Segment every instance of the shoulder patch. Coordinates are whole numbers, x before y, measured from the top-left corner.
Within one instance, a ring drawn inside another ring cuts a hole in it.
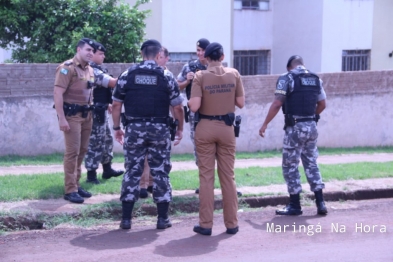
[[[61,74],[67,75],[68,74],[68,70],[64,68],[63,67],[60,71]]]

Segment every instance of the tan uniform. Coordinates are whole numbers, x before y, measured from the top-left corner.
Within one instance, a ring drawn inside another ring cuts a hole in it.
[[[217,169],[222,191],[224,223],[227,228],[234,228],[238,226],[237,212],[238,206],[238,202],[234,171],[234,167],[236,143],[233,126],[226,125],[224,121],[217,120],[201,119],[196,128],[195,135],[195,139],[196,149],[199,161],[198,165],[199,169],[200,189],[199,225],[204,228],[212,228],[213,224],[215,162],[217,159]],[[211,62],[206,71],[201,71],[197,72],[192,85],[191,97],[201,97],[201,105],[198,113],[209,116],[215,116],[224,115],[235,112],[235,98],[244,96],[244,90],[240,75],[236,69],[228,68],[224,68],[220,62]]]
[[[80,112],[73,116],[66,116],[66,119],[69,125],[70,130],[64,133],[65,148],[64,159],[65,187],[65,193],[68,194],[74,192],[78,192],[79,182],[81,175],[81,166],[88,147],[89,139],[92,127],[92,115],[90,111],[85,119],[83,118]],[[92,89],[87,89],[88,81],[94,82],[94,76],[93,69],[87,64],[84,68],[75,56],[74,58],[63,63],[56,69],[55,86],[66,89],[65,93],[63,95],[63,101],[70,104],[89,105],[92,100]]]

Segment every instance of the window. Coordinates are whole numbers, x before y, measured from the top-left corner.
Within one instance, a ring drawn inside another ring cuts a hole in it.
[[[189,60],[194,60],[198,58],[195,52],[191,52],[193,53],[170,53],[170,62],[183,62],[185,63],[191,61]]]
[[[370,55],[371,51],[369,50],[343,50],[342,53],[342,71],[353,71],[370,70]]]
[[[246,51],[234,51],[234,67],[238,70],[241,75],[263,75],[270,74],[270,50],[248,50]]]
[[[242,10],[269,10],[269,4],[270,0],[235,0],[234,3],[234,9]]]

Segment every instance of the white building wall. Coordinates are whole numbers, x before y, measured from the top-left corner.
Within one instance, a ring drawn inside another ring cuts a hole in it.
[[[241,10],[234,10],[234,19],[233,50],[272,50],[273,40],[273,11]]]
[[[3,62],[7,59],[11,59],[12,51],[3,49],[0,48],[0,63],[5,63]]]
[[[285,72],[288,58],[293,55],[298,55],[302,56],[307,67],[315,72],[321,72],[322,32],[323,0],[272,0],[273,22],[273,46],[271,56],[272,69],[271,74],[277,74]],[[330,1],[337,1],[335,0],[327,0]]]
[[[393,56],[389,58],[389,53],[393,53],[393,34],[390,30],[393,24],[393,17],[392,13],[393,9],[393,0],[375,0],[374,3],[373,30],[372,41],[371,64],[371,70],[382,70],[393,69]]]
[[[323,33],[322,42],[322,47],[321,72],[338,72],[342,71],[342,50],[361,50],[372,49],[373,14],[374,0],[323,0],[323,25],[321,29]],[[372,54],[375,50],[370,50]]]

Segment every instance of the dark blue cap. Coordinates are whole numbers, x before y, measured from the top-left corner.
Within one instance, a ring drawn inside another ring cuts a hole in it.
[[[155,46],[161,48],[161,45],[159,41],[152,39],[145,41],[142,45],[140,50],[142,50],[147,47],[150,46]]]
[[[290,57],[287,63],[287,68],[289,68],[290,67],[293,60],[297,59],[301,59],[303,58],[298,55],[294,55]]]
[[[96,41],[94,43],[95,49],[101,51],[105,53],[106,52],[106,48],[103,46],[104,45]]]
[[[206,47],[204,57],[208,57],[215,51],[217,51],[221,49],[222,54],[223,52],[223,48],[221,44],[214,42],[210,44]]]
[[[208,45],[210,44],[209,40],[205,39],[206,38],[202,38],[197,41],[197,46],[200,47],[205,50]]]

